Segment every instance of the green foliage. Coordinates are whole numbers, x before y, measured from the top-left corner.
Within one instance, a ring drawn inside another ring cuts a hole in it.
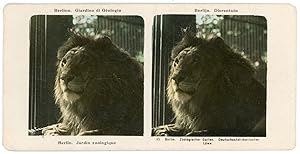
[[[96,31],[97,16],[93,15],[73,15],[73,22],[74,26],[73,29],[74,31],[79,33],[83,35],[84,36],[94,36],[96,33],[95,29]]]
[[[224,19],[223,16],[211,15],[197,15],[196,18],[196,22],[197,36],[200,37],[205,38],[210,35],[212,35],[221,36],[220,27],[220,22]]]
[[[144,53],[141,51],[137,52],[137,54],[135,56],[135,57],[139,62],[143,63],[144,61]]]

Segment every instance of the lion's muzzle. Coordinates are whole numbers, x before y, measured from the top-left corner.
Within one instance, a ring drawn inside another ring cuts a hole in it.
[[[171,79],[175,81],[176,84],[178,84],[186,78],[180,73],[175,73],[177,74],[174,73],[171,78]]]
[[[63,73],[60,77],[61,81],[62,79],[63,81],[67,86],[68,84],[68,83],[74,79],[74,76],[72,75],[66,74],[68,73]]]
[[[72,75],[62,75],[60,79],[62,87],[62,90],[65,91],[71,91],[77,93],[82,93],[84,91],[85,81],[80,77]]]
[[[177,92],[183,92],[189,94],[190,94],[194,93],[195,89],[195,83],[191,81],[189,81],[189,79],[185,77],[182,73],[178,72],[180,73],[174,73],[171,78],[174,82],[172,83],[175,84],[176,89],[174,90]]]

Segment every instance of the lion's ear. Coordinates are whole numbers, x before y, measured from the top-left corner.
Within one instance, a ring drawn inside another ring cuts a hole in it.
[[[105,35],[105,36],[102,37],[102,41],[107,44],[111,44],[112,42],[110,37]]]
[[[207,40],[211,43],[215,45],[224,45],[225,43],[225,41],[220,37],[212,35],[209,35],[207,38]]]
[[[187,28],[181,28],[182,35],[183,34],[185,34],[191,32],[191,28],[189,27],[185,27]]]
[[[207,39],[210,45],[217,49],[221,50],[222,51],[226,51],[231,50],[230,48],[221,37],[211,35],[207,37]]]
[[[194,42],[197,38],[195,34],[191,31],[190,27],[186,27],[188,28],[181,28],[181,31],[183,36],[183,40],[187,41],[185,42],[190,42],[190,43]]]
[[[111,43],[112,45],[112,42],[109,36],[103,35],[96,35],[94,39],[95,39],[97,43],[106,44],[110,45]]]

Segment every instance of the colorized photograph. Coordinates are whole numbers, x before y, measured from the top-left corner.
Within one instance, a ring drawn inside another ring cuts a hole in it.
[[[51,136],[68,135],[77,136],[84,135],[143,136],[144,114],[144,72],[143,68],[144,62],[144,22],[142,18],[138,16],[110,16],[88,15],[36,15],[31,17],[30,24],[30,71],[29,92],[29,108],[28,135],[35,135]]]
[[[223,136],[252,137],[266,137],[266,90],[267,84],[266,80],[267,72],[267,22],[264,16],[243,15],[169,15],[158,15],[154,17],[153,32],[152,95],[152,136]]]

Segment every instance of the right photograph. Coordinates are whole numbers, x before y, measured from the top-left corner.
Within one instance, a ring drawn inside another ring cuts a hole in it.
[[[223,136],[266,137],[266,92],[267,82],[266,78],[267,74],[267,22],[266,18],[262,16],[244,15],[202,15],[158,15],[154,17],[153,30],[152,97],[152,136]]]

